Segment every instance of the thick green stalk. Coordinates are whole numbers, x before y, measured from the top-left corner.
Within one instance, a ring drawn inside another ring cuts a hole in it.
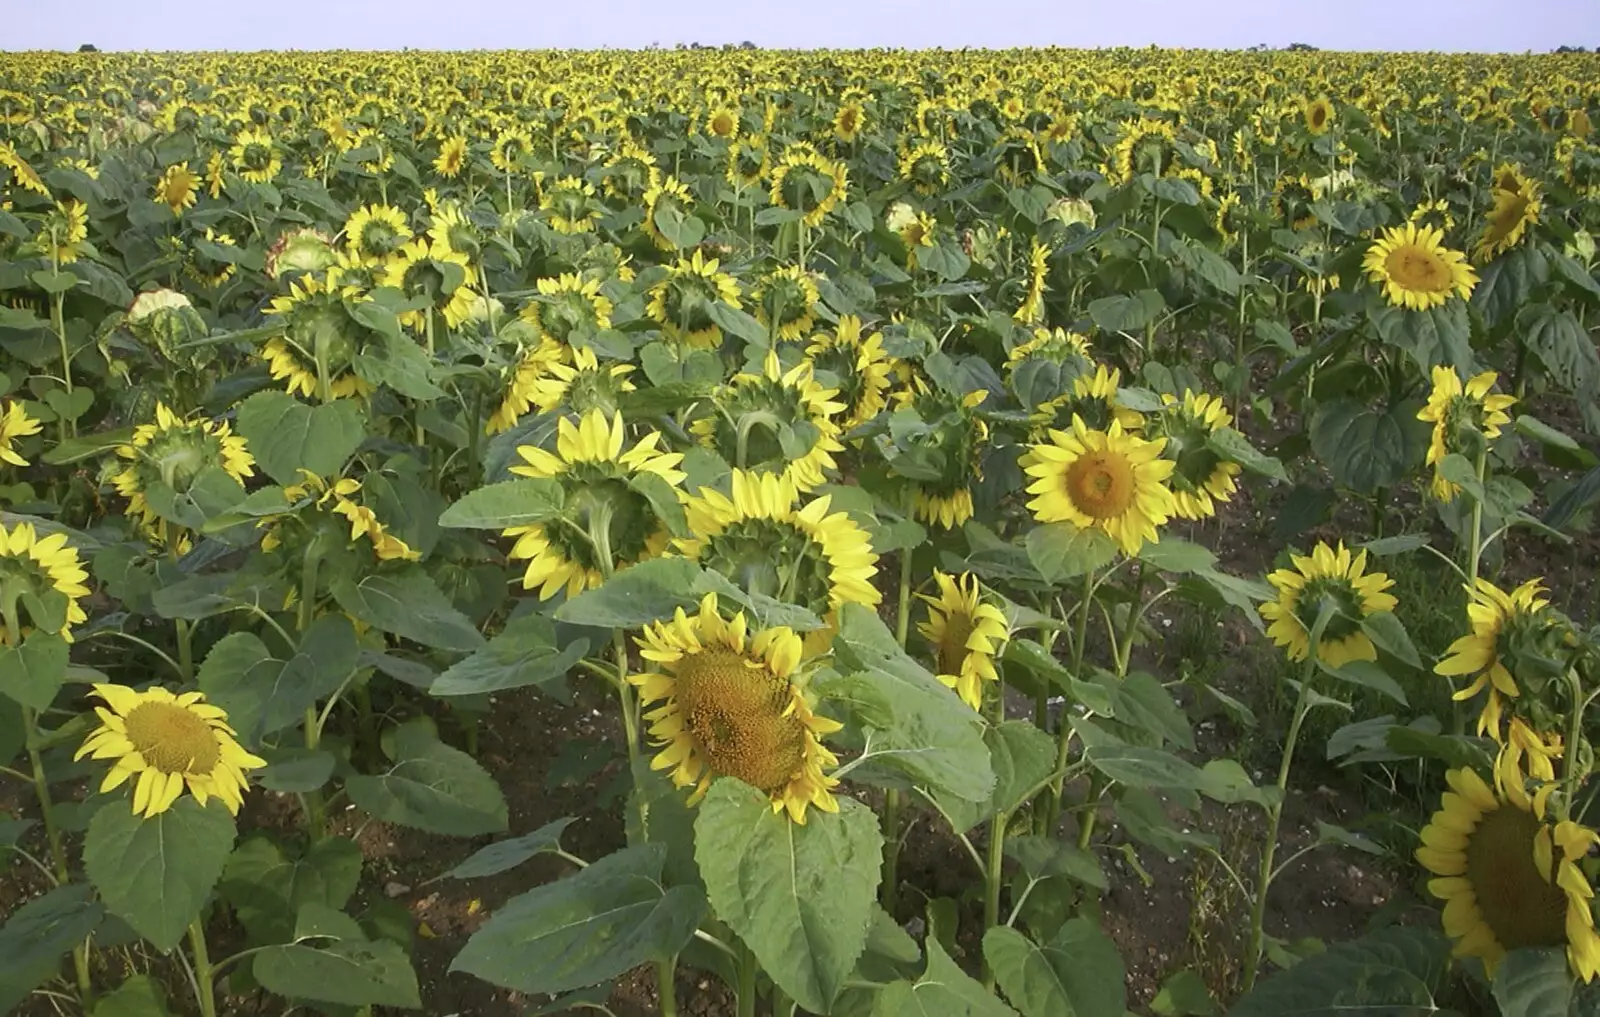
[[[1073,679],[1080,679],[1086,643],[1088,620],[1095,588],[1095,574],[1091,571],[1085,575],[1083,591],[1070,648],[1073,658],[1071,672]],[[1059,820],[1064,779],[1059,777],[1051,784],[1044,806],[1044,811],[1047,821],[1045,829],[1046,834],[1053,830]],[[1063,708],[1057,733],[1057,754],[1055,772],[1061,773],[1065,771],[1073,733],[1067,718],[1067,711]]]
[[[885,794],[885,809],[883,817],[884,857],[880,892],[882,905],[892,913],[898,885],[898,863],[900,827],[903,804],[901,792],[891,787]],[[902,549],[899,583],[896,626],[896,639],[902,650],[908,645],[912,582],[913,548]]]
[[[740,942],[740,956],[737,963],[737,1017],[755,1017],[757,1000],[757,976],[759,972],[759,965],[752,953]]]
[[[214,976],[201,919],[197,917],[189,926],[189,937],[194,958],[194,963],[197,994],[202,1017],[216,1017]]]
[[[1471,515],[1467,573],[1469,594],[1476,589],[1476,584],[1479,574],[1482,545],[1482,524],[1483,506],[1481,496],[1474,495]],[[1487,445],[1485,444],[1479,451],[1476,463],[1476,473],[1481,493],[1486,479],[1487,465]]]
[[[984,920],[983,929],[985,933],[999,924],[999,910],[1002,881],[1006,830],[1011,814],[1001,811],[992,819],[986,864],[985,883]],[[984,987],[992,991],[995,984],[995,976],[985,956],[982,971]]]

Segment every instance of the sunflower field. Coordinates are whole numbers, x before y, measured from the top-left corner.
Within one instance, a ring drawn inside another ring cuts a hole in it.
[[[699,49],[643,52],[0,55],[0,1011],[32,1015],[522,1014],[1063,1017],[1598,1013],[1600,593],[1600,58],[1167,51],[797,52]]]

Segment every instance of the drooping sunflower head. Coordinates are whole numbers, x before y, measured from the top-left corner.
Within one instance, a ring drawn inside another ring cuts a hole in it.
[[[1014,319],[1024,325],[1034,324],[1042,317],[1044,308],[1043,298],[1046,288],[1049,248],[1036,238],[1031,243],[1029,258],[1029,271],[1024,298],[1013,315]]]
[[[825,389],[816,381],[812,363],[805,359],[786,371],[782,368],[776,350],[768,350],[761,374],[741,373],[715,392],[706,415],[693,422],[691,430],[705,447],[713,448],[737,468],[757,473],[777,473],[802,493],[824,483],[826,471],[836,466],[833,453],[842,451],[836,417],[846,409],[834,390]]]
[[[1562,672],[1562,649],[1569,631],[1563,618],[1550,608],[1541,579],[1531,579],[1507,593],[1480,576],[1468,591],[1470,600],[1467,609],[1471,631],[1455,640],[1435,668],[1435,673],[1452,678],[1471,678],[1467,686],[1453,693],[1456,700],[1467,700],[1488,691],[1477,724],[1478,732],[1501,740],[1506,700],[1519,700],[1526,689],[1541,690],[1548,681]]]
[[[425,327],[428,313],[438,312],[450,329],[458,328],[471,316],[475,302],[475,291],[471,284],[471,266],[466,256],[436,241],[420,238],[403,245],[386,264],[381,278],[382,284],[399,290],[412,298],[427,298],[430,307],[403,311],[397,315],[401,324],[419,331]]]
[[[1335,118],[1334,111],[1331,101],[1325,97],[1318,97],[1306,103],[1304,110],[1304,119],[1307,130],[1312,134],[1320,136],[1326,133],[1332,126]]]
[[[1331,667],[1338,667],[1354,660],[1376,661],[1376,648],[1361,627],[1361,620],[1371,613],[1394,610],[1397,599],[1385,591],[1394,584],[1384,573],[1366,573],[1366,550],[1353,554],[1341,542],[1336,549],[1320,541],[1310,556],[1291,555],[1293,569],[1278,569],[1268,575],[1268,582],[1278,591],[1277,599],[1260,605],[1260,614],[1270,622],[1266,634],[1294,661],[1306,660],[1311,652],[1309,639],[1325,603],[1331,603],[1335,611],[1323,631],[1316,651],[1318,659]]]
[[[326,373],[330,398],[361,397],[371,392],[370,386],[353,371],[352,362],[357,346],[345,307],[346,300],[358,298],[358,292],[344,285],[341,270],[335,265],[320,275],[303,275],[291,281],[288,293],[275,297],[266,311],[282,325],[283,333],[268,340],[259,352],[267,362],[273,378],[284,382],[287,391],[311,398],[320,395],[319,357]]]
[[[88,595],[88,575],[79,559],[77,549],[69,544],[65,532],[40,536],[32,523],[21,522],[9,530],[0,523],[0,606],[14,612],[18,630],[13,631],[12,615],[0,617],[0,646],[15,645],[27,635],[20,622],[25,615],[34,627],[45,626],[70,642],[72,626],[88,620],[79,602]],[[31,617],[30,603],[42,605],[48,617]]]
[[[564,273],[557,278],[540,278],[535,285],[539,295],[523,307],[519,316],[533,325],[542,334],[562,343],[570,343],[576,334],[591,334],[611,327],[612,301],[601,292],[601,280],[593,277],[586,278],[574,273]]]
[[[1513,395],[1492,393],[1498,375],[1492,371],[1480,373],[1463,384],[1455,368],[1442,365],[1432,368],[1433,386],[1427,403],[1417,414],[1418,419],[1434,424],[1425,463],[1435,468],[1431,489],[1435,497],[1448,504],[1459,492],[1459,486],[1442,475],[1438,468],[1448,454],[1460,454],[1475,460],[1489,443],[1501,435],[1503,427],[1512,421],[1507,411],[1517,401]]]
[[[205,288],[215,289],[223,285],[236,275],[242,253],[231,236],[208,227],[205,231],[203,244],[197,239],[186,252],[185,263],[185,274]]]
[[[852,144],[859,138],[866,127],[868,118],[864,109],[859,102],[850,102],[841,105],[834,116],[833,131],[836,139],[845,144]]]
[[[997,607],[984,601],[981,587],[972,572],[955,576],[936,570],[933,577],[939,591],[937,596],[919,594],[928,605],[928,618],[918,624],[918,629],[931,645],[936,657],[936,674],[940,681],[957,691],[962,700],[975,710],[983,708],[983,682],[997,682],[999,677],[994,663],[1009,635],[1005,614]]]
[[[1539,183],[1523,176],[1518,167],[1507,163],[1496,172],[1495,185],[1491,190],[1492,206],[1487,214],[1487,221],[1474,251],[1475,261],[1486,262],[1517,246],[1538,221],[1542,211]],[[1502,182],[1513,183],[1512,187],[1501,187]]]
[[[1218,397],[1186,390],[1182,401],[1169,394],[1163,396],[1164,409],[1147,421],[1146,433],[1152,438],[1163,437],[1168,440],[1162,454],[1177,465],[1168,480],[1174,495],[1175,513],[1179,518],[1195,520],[1213,517],[1218,502],[1228,502],[1236,489],[1235,478],[1242,472],[1239,464],[1220,455],[1209,442],[1210,436],[1232,425],[1232,417]]]
[[[1421,201],[1409,215],[1407,221],[1421,228],[1431,227],[1437,229],[1443,234],[1447,234],[1455,229],[1456,223],[1453,208],[1450,202],[1444,198]]]
[[[1093,366],[1093,355],[1089,341],[1086,336],[1059,328],[1041,328],[1033,330],[1030,338],[1014,347],[1007,356],[1006,369],[1008,373],[1015,371],[1017,367],[1031,359],[1046,361],[1054,364],[1071,365],[1081,372],[1089,371]]]
[[[814,335],[805,355],[814,365],[822,383],[836,388],[835,399],[846,408],[838,426],[841,433],[846,433],[877,415],[886,405],[893,360],[884,350],[882,333],[875,332],[864,337],[861,319],[855,315],[841,315],[834,332]]]
[[[662,233],[656,223],[657,217],[665,210],[670,210],[686,216],[693,210],[693,198],[686,184],[673,175],[668,175],[652,183],[644,194],[645,214],[643,228],[661,250],[677,250],[677,243]]]
[[[746,137],[738,139],[729,146],[725,179],[736,187],[758,187],[770,170],[770,155],[765,139],[758,137]]]
[[[791,482],[774,473],[757,474],[734,469],[728,494],[705,487],[685,503],[690,536],[677,541],[678,552],[725,576],[746,590],[802,606],[828,620],[845,602],[876,606],[882,598],[875,585],[877,555],[872,551],[869,535],[844,512],[831,512],[830,496],[818,497],[800,506],[800,495]]]
[[[843,200],[848,184],[848,170],[845,161],[833,161],[813,151],[800,150],[797,146],[791,146],[773,171],[769,199],[777,207],[803,213],[802,222],[809,227],[816,228],[829,212]]]
[[[493,165],[504,174],[512,174],[520,172],[533,152],[532,140],[527,132],[519,128],[513,128],[502,131],[496,138],[491,150],[490,158]]]
[[[155,187],[154,199],[158,202],[165,205],[176,215],[196,202],[200,177],[191,171],[187,163],[180,162],[169,166],[164,170]]]
[[[351,477],[325,479],[307,470],[301,469],[301,482],[283,487],[284,499],[300,522],[309,523],[307,530],[325,528],[341,532],[348,526],[347,543],[354,544],[366,539],[378,561],[418,561],[421,556],[379,519],[376,512],[360,497],[363,487],[361,481]],[[286,547],[296,560],[303,556],[305,544],[296,544],[284,525],[287,514],[262,519],[258,525],[266,530],[260,545],[263,551],[270,553]]]
[[[158,484],[164,491],[180,495],[188,492],[206,470],[218,470],[240,483],[254,475],[254,460],[243,437],[233,434],[228,422],[179,417],[163,404],[157,403],[154,421],[136,427],[128,443],[117,448],[117,456],[124,461],[120,472],[111,478],[117,492],[129,500],[129,511],[147,532],[160,535],[164,530],[164,521],[151,505],[147,495]]]
[[[899,159],[898,170],[900,178],[911,186],[919,195],[930,196],[940,193],[947,185],[949,177],[949,159],[947,147],[935,139],[924,139],[903,147]]]
[[[1144,415],[1120,402],[1120,368],[1109,368],[1102,363],[1072,377],[1068,391],[1036,407],[1030,418],[1030,436],[1035,443],[1047,441],[1046,432],[1051,429],[1066,431],[1072,428],[1074,419],[1080,419],[1092,430],[1107,430],[1113,422],[1119,423],[1124,431],[1137,432],[1144,426]]]
[[[1128,433],[1113,419],[1108,430],[1091,429],[1081,417],[1074,417],[1070,430],[1048,430],[1048,441],[1032,445],[1024,471],[1034,480],[1026,489],[1033,497],[1028,506],[1040,523],[1068,522],[1082,529],[1100,529],[1130,555],[1137,554],[1145,542],[1158,539],[1158,530],[1177,510],[1167,482],[1176,465],[1162,456],[1165,439],[1150,441]]]
[[[40,421],[28,415],[22,403],[17,401],[8,401],[0,412],[0,462],[23,468],[30,464],[16,451],[15,446],[20,439],[41,433],[42,425]]]
[[[106,794],[133,778],[132,812],[148,819],[167,811],[186,790],[203,806],[214,797],[236,816],[248,786],[247,772],[267,765],[266,761],[246,752],[239,744],[223,710],[206,702],[202,692],[189,692],[177,696],[158,686],[139,692],[122,685],[96,684],[93,692],[105,705],[95,707],[101,725],[89,735],[74,757],[115,761],[99,788]]]
[[[1123,134],[1113,150],[1113,168],[1118,183],[1128,183],[1137,173],[1150,173],[1157,176],[1164,175],[1175,156],[1175,129],[1166,121],[1149,118],[1142,118],[1124,126]]]
[[[436,171],[446,179],[454,179],[460,175],[466,164],[468,149],[466,137],[455,135],[446,138],[441,144],[439,154],[433,164]]]
[[[810,274],[798,266],[784,266],[768,274],[751,293],[756,319],[771,331],[775,329],[779,340],[796,340],[805,337],[814,323],[814,308],[821,298],[816,283]]]
[[[1318,198],[1310,178],[1303,174],[1283,174],[1277,181],[1274,187],[1272,199],[1272,208],[1274,216],[1279,222],[1298,230],[1313,226],[1316,219],[1311,207]]]
[[[538,588],[540,599],[548,599],[564,588],[569,597],[600,584],[611,573],[662,553],[670,534],[642,487],[649,483],[670,490],[682,483],[681,454],[662,451],[662,436],[653,430],[628,449],[623,417],[592,409],[577,422],[563,417],[558,426],[556,451],[521,445],[516,451],[523,462],[511,471],[521,476],[559,480],[565,496],[562,521],[507,528],[503,535],[516,540],[508,557],[529,560],[523,578],[524,589]]]
[[[605,164],[604,191],[607,196],[631,201],[641,199],[644,194],[659,179],[659,172],[655,156],[647,149],[630,140],[625,140],[618,151],[611,155]]]
[[[599,222],[600,208],[593,185],[578,177],[563,177],[541,189],[540,209],[547,215],[550,226],[557,232],[572,235],[593,232]]]
[[[427,234],[433,244],[464,256],[470,261],[477,259],[482,249],[482,244],[476,227],[462,210],[459,204],[451,201],[442,201],[430,207],[430,222]]]
[[[1468,299],[1477,281],[1477,276],[1462,253],[1444,247],[1442,231],[1409,223],[1404,226],[1385,230],[1381,239],[1373,243],[1365,255],[1363,266],[1372,281],[1381,284],[1387,303],[1413,310],[1422,310],[1445,305],[1452,296]]]
[[[41,222],[39,231],[32,245],[45,258],[64,265],[76,262],[88,236],[88,222],[87,207],[80,201],[70,198],[65,201],[57,201]]]
[[[346,221],[343,231],[346,249],[363,262],[386,264],[395,258],[401,249],[413,236],[404,212],[392,205],[369,205],[358,208]]]
[[[1495,790],[1473,770],[1464,768],[1446,773],[1449,790],[1424,831],[1414,857],[1436,877],[1428,882],[1429,892],[1445,902],[1442,926],[1455,943],[1454,955],[1481,958],[1491,975],[1508,952],[1522,948],[1562,947],[1574,975],[1591,982],[1600,971],[1600,939],[1594,928],[1590,905],[1593,891],[1578,864],[1600,840],[1594,831],[1568,819],[1553,823],[1546,819],[1546,788],[1530,797],[1521,773],[1502,764]]]
[[[679,609],[672,620],[649,625],[636,641],[641,655],[654,669],[628,679],[639,688],[651,734],[661,750],[652,761],[652,769],[669,770],[675,786],[695,788],[690,803],[698,803],[717,777],[734,777],[769,795],[774,812],[785,811],[796,824],[804,824],[809,806],[835,813],[839,807],[831,792],[839,781],[824,772],[838,762],[821,740],[842,726],[813,712],[800,682],[802,641],[790,628],[770,628],[751,634],[743,612],[724,620],[715,594],[707,594],[693,617]]]
[[[564,407],[580,416],[597,410],[609,415],[617,413],[621,393],[634,391],[635,387],[629,379],[634,367],[626,363],[600,362],[593,349],[572,347],[546,339],[522,361],[514,375],[502,406],[490,423],[490,433],[507,429],[531,407],[542,413],[551,413]]]
[[[650,318],[658,323],[667,338],[698,348],[713,349],[721,345],[723,333],[712,316],[711,307],[719,303],[735,308],[742,307],[738,284],[731,275],[721,271],[718,259],[706,259],[698,249],[690,258],[680,258],[651,290],[646,312]]]
[[[941,468],[938,479],[917,478],[912,482],[913,516],[927,524],[955,530],[974,515],[973,485],[982,478],[983,449],[989,438],[988,424],[975,412],[990,394],[981,388],[963,396],[929,387],[906,360],[894,366],[904,370],[905,390],[890,395],[898,407],[908,407],[932,427],[905,440],[912,445],[932,450]]]
[[[236,136],[229,152],[232,168],[244,180],[254,183],[270,183],[282,169],[282,161],[269,134],[265,130],[245,129]]]

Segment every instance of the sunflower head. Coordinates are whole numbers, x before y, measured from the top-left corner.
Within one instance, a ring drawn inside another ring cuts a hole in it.
[[[646,309],[648,316],[659,324],[666,338],[699,348],[715,348],[722,343],[722,332],[712,316],[711,308],[718,303],[737,308],[742,307],[738,285],[731,275],[721,272],[718,260],[705,258],[697,249],[690,258],[680,258],[651,290],[651,297]]]
[[[1232,417],[1217,397],[1186,390],[1182,401],[1171,395],[1163,395],[1164,409],[1147,422],[1146,432],[1151,438],[1164,437],[1168,440],[1162,454],[1177,465],[1169,478],[1177,517],[1194,520],[1214,516],[1216,503],[1229,501],[1236,488],[1235,478],[1242,472],[1240,465],[1220,455],[1209,442],[1211,435],[1231,425]]]
[[[1440,808],[1422,832],[1416,859],[1435,876],[1428,883],[1429,892],[1444,902],[1443,923],[1446,934],[1455,940],[1455,956],[1480,958],[1491,974],[1508,952],[1521,948],[1564,947],[1573,975],[1591,982],[1600,971],[1600,939],[1594,928],[1590,905],[1593,892],[1579,863],[1600,840],[1594,831],[1569,819],[1553,823],[1545,817],[1548,786],[1529,796],[1523,774],[1502,759],[1494,789],[1470,768],[1451,771],[1445,775],[1451,790],[1443,795]]]
[[[43,627],[70,641],[72,627],[88,619],[79,602],[89,594],[87,574],[75,548],[70,545],[64,532],[41,537],[32,523],[23,522],[10,529],[0,523],[0,646],[16,645],[27,634],[22,622],[23,612],[32,612],[30,604],[42,606],[48,617],[27,616],[33,627]]]
[[[685,216],[689,215],[693,206],[693,200],[687,186],[675,176],[670,175],[655,180],[656,174],[652,173],[653,184],[644,192],[645,218],[642,226],[659,248],[669,251],[678,249],[676,243],[664,235],[656,224],[656,219],[663,209],[671,209]]]
[[[541,190],[540,209],[546,213],[551,228],[562,234],[580,234],[594,231],[599,221],[600,207],[592,184],[577,177],[562,177]]]
[[[441,144],[439,156],[434,160],[434,168],[444,179],[453,179],[460,175],[467,162],[467,138],[458,135],[446,138]]]
[[[719,388],[711,401],[710,411],[690,426],[703,445],[715,449],[738,469],[779,474],[803,493],[824,483],[825,471],[834,467],[833,453],[842,451],[836,417],[847,408],[836,400],[837,392],[823,387],[815,380],[812,363],[807,359],[784,371],[776,350],[768,350],[761,374],[741,373]]]
[[[30,464],[15,449],[15,445],[20,439],[41,433],[42,423],[28,414],[21,402],[8,401],[0,409],[0,462],[23,468]]]
[[[1455,368],[1441,365],[1432,369],[1433,386],[1427,403],[1417,414],[1418,419],[1434,424],[1425,463],[1435,468],[1431,491],[1440,501],[1451,502],[1459,492],[1459,486],[1445,478],[1438,470],[1446,455],[1459,454],[1475,461],[1512,420],[1506,411],[1516,402],[1514,395],[1492,393],[1498,375],[1491,371],[1478,374],[1463,384]]]
[[[628,677],[639,689],[651,735],[661,749],[651,763],[653,769],[669,771],[675,786],[694,788],[690,803],[699,802],[717,777],[734,777],[769,795],[774,812],[785,811],[796,824],[803,824],[810,806],[832,813],[839,809],[831,791],[839,782],[824,772],[838,762],[821,740],[842,726],[815,713],[805,695],[800,670],[802,654],[801,638],[782,626],[751,633],[743,612],[724,620],[715,594],[707,594],[692,617],[680,608],[672,620],[648,625],[636,643],[652,670]]]
[[[1497,172],[1491,194],[1491,205],[1483,231],[1474,250],[1475,261],[1486,262],[1520,244],[1532,227],[1538,223],[1542,210],[1539,183],[1523,176],[1518,167],[1506,163]]]
[[[1319,97],[1306,103],[1304,110],[1304,119],[1307,130],[1312,134],[1319,136],[1326,133],[1331,127],[1334,121],[1334,112],[1332,104],[1326,97]]]
[[[815,321],[814,309],[820,298],[818,287],[811,274],[797,266],[787,266],[775,270],[766,276],[751,294],[757,320],[782,340],[799,340],[807,334]]]
[[[884,350],[882,334],[877,332],[864,336],[861,319],[854,315],[842,315],[834,332],[814,335],[805,355],[815,366],[821,384],[833,386],[836,391],[835,399],[845,407],[843,419],[838,423],[841,433],[849,431],[876,416],[885,406],[893,360]]]
[[[737,187],[754,187],[759,185],[770,169],[769,151],[764,139],[747,137],[736,140],[729,148],[725,177],[729,183]]]
[[[337,258],[332,239],[318,230],[301,227],[284,231],[268,250],[265,263],[265,275],[274,282],[291,273],[313,273],[323,271],[337,263]]]
[[[236,816],[248,786],[247,772],[268,764],[241,748],[223,710],[206,702],[203,693],[191,692],[176,696],[159,686],[140,692],[122,685],[96,684],[93,691],[104,705],[95,708],[101,723],[78,749],[75,759],[116,760],[100,786],[101,793],[109,792],[133,778],[132,811],[148,819],[168,810],[186,790],[203,806],[212,798],[218,799]]]
[[[1456,700],[1470,699],[1486,691],[1488,696],[1479,715],[1478,732],[1502,740],[1502,721],[1508,702],[1522,702],[1525,690],[1538,694],[1565,670],[1565,648],[1571,634],[1567,621],[1550,608],[1541,579],[1532,579],[1506,593],[1481,576],[1469,590],[1468,615],[1472,631],[1454,640],[1434,670],[1445,677],[1470,679],[1469,684],[1454,694]]]
[[[123,469],[111,479],[119,494],[129,499],[129,512],[137,517],[147,531],[160,529],[163,521],[146,496],[156,484],[177,495],[187,493],[206,470],[219,470],[240,484],[254,474],[254,462],[243,437],[232,434],[229,423],[179,417],[159,402],[155,409],[155,421],[136,427],[129,442],[116,450]]]
[[[1409,223],[1404,226],[1385,230],[1381,239],[1373,243],[1364,257],[1363,266],[1372,281],[1381,284],[1385,298],[1392,305],[1414,310],[1425,310],[1446,304],[1452,296],[1468,299],[1477,281],[1477,276],[1462,253],[1443,247],[1441,230]]]
[[[955,576],[935,570],[933,577],[938,589],[938,596],[920,595],[928,604],[928,618],[917,626],[934,650],[938,677],[976,711],[982,708],[984,682],[997,682],[999,677],[994,663],[1010,633],[1005,616],[999,608],[985,601],[977,579],[970,572]]]
[[[962,395],[930,388],[912,372],[910,363],[902,361],[899,366],[907,371],[908,389],[892,395],[900,409],[910,409],[928,427],[911,429],[900,441],[902,450],[939,469],[938,479],[918,476],[911,485],[914,516],[925,523],[953,530],[971,519],[974,513],[972,485],[982,478],[981,462],[989,436],[988,425],[976,412],[990,393],[981,389]]]
[[[345,303],[364,299],[357,288],[346,284],[343,268],[335,265],[322,273],[299,276],[289,283],[289,292],[273,299],[265,311],[282,325],[282,334],[269,339],[261,349],[261,355],[268,363],[272,377],[285,382],[287,391],[311,398],[319,395],[319,361],[326,373],[331,398],[348,398],[366,395],[371,389],[353,370],[352,361],[359,348],[359,330],[349,316]]]
[[[240,132],[235,138],[229,154],[233,169],[244,180],[254,183],[268,183],[276,177],[282,168],[282,162],[270,136],[265,130],[247,129]]]
[[[628,449],[625,428],[620,413],[608,418],[603,411],[592,410],[575,423],[568,417],[559,422],[555,452],[533,446],[518,446],[517,453],[523,462],[511,471],[521,476],[558,481],[565,495],[562,521],[509,528],[503,534],[515,540],[509,557],[529,560],[523,579],[524,589],[539,588],[540,599],[548,599],[564,588],[569,597],[601,583],[610,573],[662,553],[669,539],[666,523],[657,513],[643,486],[650,483],[670,490],[682,482],[681,454],[660,451],[661,435],[652,431]]]
[[[400,323],[419,331],[425,327],[428,313],[439,312],[449,329],[459,328],[471,315],[475,302],[475,291],[471,284],[471,265],[466,256],[435,240],[419,238],[402,246],[385,265],[380,279],[382,284],[399,290],[410,298],[427,298],[430,308],[404,310],[397,315]]]
[[[1069,430],[1075,417],[1092,429],[1105,430],[1117,421],[1125,431],[1134,432],[1143,428],[1144,415],[1119,402],[1120,384],[1120,370],[1096,363],[1092,372],[1087,370],[1072,377],[1068,391],[1036,407],[1030,418],[1033,441],[1042,442],[1048,429]]]
[[[1376,648],[1361,627],[1361,620],[1373,613],[1393,610],[1397,599],[1385,591],[1394,584],[1384,573],[1366,573],[1366,550],[1353,554],[1341,543],[1335,548],[1320,542],[1309,556],[1291,555],[1292,569],[1280,569],[1268,574],[1268,582],[1277,590],[1277,599],[1261,605],[1260,612],[1269,623],[1267,635],[1295,661],[1305,660],[1311,655],[1310,636],[1327,604],[1334,609],[1316,648],[1317,658],[1330,667],[1339,667],[1353,660],[1376,661]]]
[[[835,137],[842,143],[852,144],[860,137],[867,124],[867,115],[860,103],[852,102],[842,105],[836,112],[833,123]]]
[[[389,205],[366,205],[357,209],[345,222],[344,232],[346,248],[361,261],[382,264],[389,262],[411,238],[412,233],[404,213],[399,209]]]
[[[816,227],[843,198],[847,189],[848,171],[844,161],[832,161],[817,153],[791,146],[772,173],[770,200],[777,207],[803,213],[802,222],[809,227]]]
[[[167,167],[157,182],[154,196],[156,201],[165,205],[176,215],[194,204],[197,198],[200,179],[189,167],[187,163],[181,162]]]

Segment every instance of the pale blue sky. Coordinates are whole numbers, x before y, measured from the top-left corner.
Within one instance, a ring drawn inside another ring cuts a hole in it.
[[[1280,46],[1297,41],[1331,49],[1547,51],[1559,45],[1600,45],[1600,3],[1592,0],[1372,0],[1048,0],[704,0],[688,3],[636,0],[547,3],[506,0],[261,0],[206,4],[190,0],[78,0],[66,5],[30,0],[0,0],[0,49],[73,49],[87,41],[103,49],[361,49],[590,48],[751,41],[766,47],[928,47],[1054,45],[1081,47],[1158,45],[1203,48],[1242,48],[1258,43]]]

